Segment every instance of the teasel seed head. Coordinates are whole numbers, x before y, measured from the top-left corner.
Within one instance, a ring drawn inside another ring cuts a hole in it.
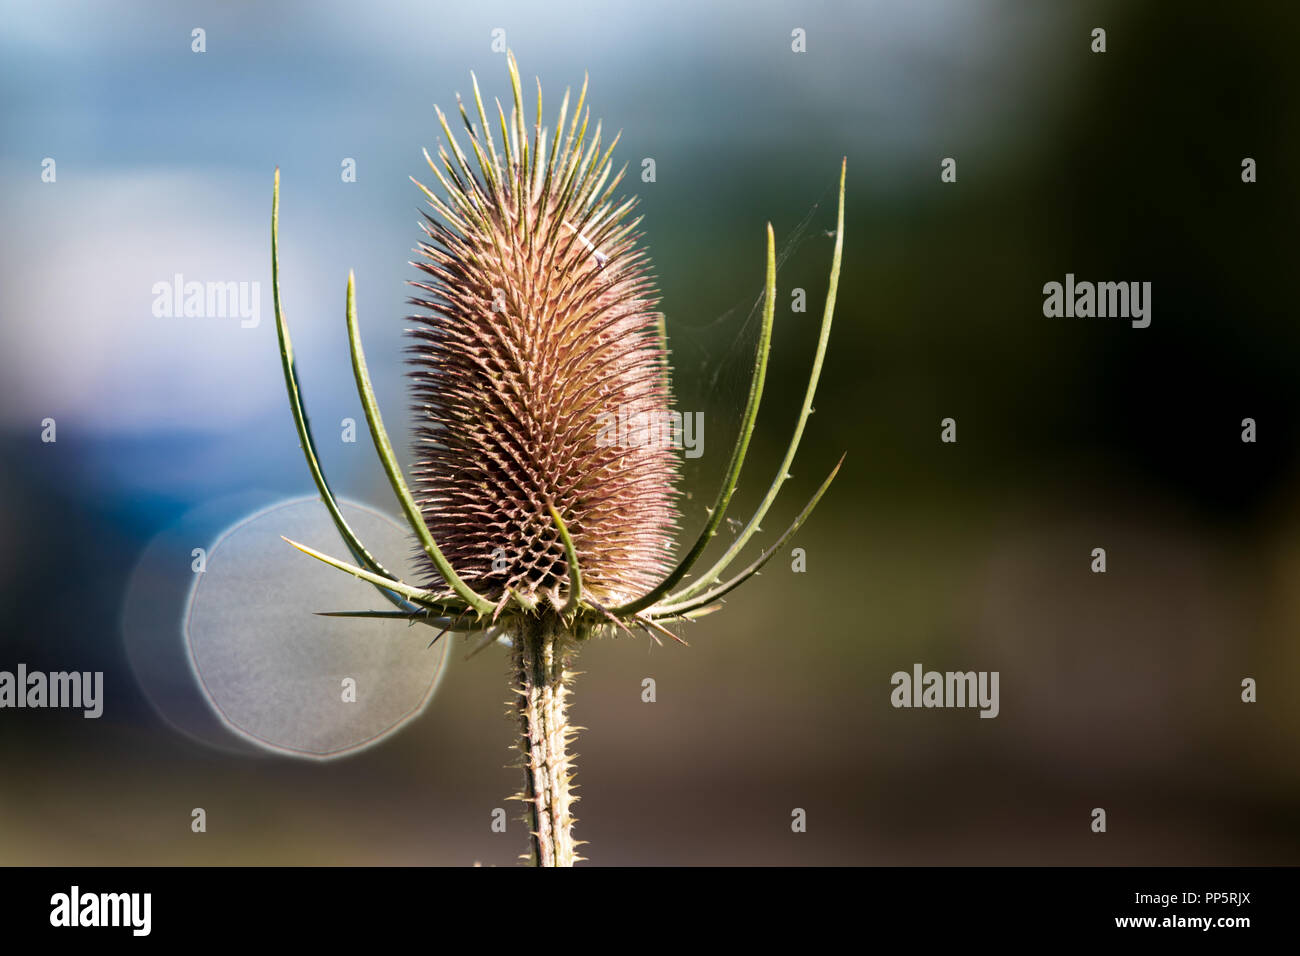
[[[425,214],[419,280],[411,356],[416,433],[414,490],[427,527],[464,583],[495,602],[511,593],[522,603],[562,604],[568,574],[565,549],[551,511],[562,514],[581,568],[583,593],[594,603],[614,606],[648,592],[669,571],[677,524],[678,460],[670,444],[657,440],[626,442],[622,423],[667,423],[671,394],[663,320],[647,253],[637,245],[639,219],[628,219],[636,201],[614,198],[624,172],[611,173],[612,144],[602,152],[600,125],[589,138],[584,85],[566,132],[567,92],[553,137],[543,128],[540,84],[536,124],[527,130],[514,56],[508,58],[516,98],[508,120],[497,102],[504,156],[499,155],[475,81],[478,124],[460,107],[476,166],[470,164],[439,110],[447,142],[429,162],[446,194],[445,200],[424,189],[436,215]],[[442,577],[428,564],[431,587],[442,587]]]

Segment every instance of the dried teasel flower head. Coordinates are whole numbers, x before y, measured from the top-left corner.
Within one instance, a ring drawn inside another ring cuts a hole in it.
[[[583,576],[584,594],[603,606],[619,606],[648,591],[669,572],[676,527],[677,455],[668,439],[671,395],[663,326],[648,257],[637,244],[639,219],[628,218],[636,202],[615,196],[626,167],[614,174],[610,158],[618,137],[605,148],[599,122],[591,132],[583,87],[571,115],[568,93],[559,109],[554,136],[543,126],[540,83],[536,123],[526,125],[517,68],[509,56],[515,99],[508,121],[497,103],[502,125],[500,151],[475,81],[476,124],[463,105],[460,110],[473,160],[464,153],[441,110],[437,110],[446,141],[428,161],[446,197],[424,190],[436,215],[426,215],[419,267],[427,276],[412,303],[422,309],[411,353],[417,434],[413,475],[423,517],[447,560],[465,582],[494,602],[511,593],[524,605],[546,601],[560,609],[568,576],[565,549],[550,511],[563,515]],[[430,562],[429,575],[438,587],[442,577]]]

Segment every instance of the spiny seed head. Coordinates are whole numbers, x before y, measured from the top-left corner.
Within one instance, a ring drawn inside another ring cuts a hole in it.
[[[616,203],[612,198],[623,173],[611,176],[611,146],[602,153],[599,122],[589,139],[584,86],[566,133],[567,92],[553,138],[542,128],[540,83],[536,125],[526,129],[517,68],[509,56],[515,103],[508,120],[497,102],[501,144],[496,143],[474,80],[477,122],[460,106],[475,164],[463,153],[439,110],[446,143],[429,162],[447,197],[424,190],[437,216],[425,214],[420,283],[411,354],[416,419],[415,490],[424,519],[450,564],[467,584],[494,602],[511,590],[528,600],[559,600],[567,587],[565,549],[549,508],[561,515],[578,555],[585,595],[607,606],[645,594],[668,572],[676,526],[677,458],[654,426],[667,422],[671,395],[663,321],[646,253],[637,247],[639,219],[627,219],[635,200]],[[427,566],[434,587],[441,590],[441,579]]]

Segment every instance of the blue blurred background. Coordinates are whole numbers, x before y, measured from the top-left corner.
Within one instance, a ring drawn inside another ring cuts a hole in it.
[[[283,396],[270,300],[269,213],[272,171],[280,166],[282,290],[317,436],[362,413],[353,391],[341,308],[347,270],[355,268],[369,363],[392,432],[406,429],[402,347],[421,196],[408,177],[431,180],[420,151],[440,141],[432,104],[452,109],[474,70],[488,96],[508,96],[505,58],[491,49],[495,28],[545,91],[548,117],[589,72],[593,115],[618,131],[664,297],[680,407],[706,411],[706,454],[687,468],[686,528],[698,528],[736,426],[755,329],[745,318],[761,283],[764,222],[791,244],[779,285],[808,289],[807,314],[779,310],[769,390],[737,516],[762,495],[794,420],[825,292],[839,159],[849,157],[845,262],[830,356],[795,478],[766,530],[773,536],[846,448],[845,472],[796,542],[809,556],[804,575],[779,558],[757,584],[686,634],[690,648],[602,640],[584,651],[574,707],[579,725],[580,835],[598,864],[1296,863],[1300,529],[1294,275],[1297,12],[1289,5],[1069,3],[923,2],[606,4],[6,3],[0,46],[0,577],[0,668],[104,670],[106,714],[0,711],[0,863],[511,863],[524,846],[522,823],[493,834],[490,815],[516,787],[502,653],[455,660],[426,714],[381,746],[330,764],[236,753],[181,734],[141,686],[125,655],[121,611],[132,570],[150,541],[193,509],[230,495],[299,496],[312,490]],[[891,709],[889,675],[919,662],[938,670],[1000,670],[1002,715]],[[1153,282],[1153,325],[1043,318],[1041,286],[1065,275]],[[260,323],[154,315],[154,285],[185,279],[260,283]],[[395,513],[367,437],[322,441],[323,462],[340,492]],[[209,834],[189,832],[193,806],[208,809]],[[940,444],[939,420],[957,419],[959,443]],[[1259,704],[1240,703],[1242,678],[1259,680]],[[1108,574],[1089,573],[1092,548],[1108,549]],[[1111,815],[1104,837],[1087,826],[1098,805]],[[1244,416],[1258,420],[1258,443],[1239,441]],[[957,183],[940,183],[942,158],[957,159]],[[1245,156],[1258,160],[1259,182],[1240,182]],[[790,832],[794,807],[807,809],[808,832]],[[1105,55],[1088,49],[1096,26],[1109,34]],[[657,679],[657,703],[640,700],[645,676]],[[45,418],[57,421],[57,443],[40,441]],[[206,30],[206,53],[191,52],[193,28]],[[793,29],[806,30],[807,52],[791,52]]]

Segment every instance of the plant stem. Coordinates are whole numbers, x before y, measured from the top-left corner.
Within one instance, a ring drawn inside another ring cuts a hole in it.
[[[521,797],[527,806],[526,819],[530,829],[530,861],[537,866],[573,866],[576,859],[571,806],[575,799],[571,794],[572,765],[566,746],[577,730],[568,724],[566,702],[573,673],[567,669],[577,640],[557,616],[544,613],[538,617],[523,617],[513,643],[513,675],[521,733],[520,745],[526,782]]]

